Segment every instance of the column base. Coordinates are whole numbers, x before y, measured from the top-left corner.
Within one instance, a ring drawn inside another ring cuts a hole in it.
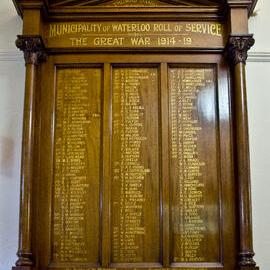
[[[259,270],[259,267],[257,266],[248,266],[250,267],[246,266],[241,266],[237,269],[240,270]]]
[[[11,270],[33,270],[33,266],[15,266],[11,268],[13,269]]]

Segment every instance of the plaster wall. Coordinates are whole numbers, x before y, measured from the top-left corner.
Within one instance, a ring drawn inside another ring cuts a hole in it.
[[[20,167],[20,161],[22,129],[22,117],[24,93],[24,63],[21,54],[18,53],[15,47],[14,42],[17,34],[21,32],[22,23],[13,6],[11,0],[1,0],[0,3],[0,270],[10,270],[16,259],[16,253],[18,238],[18,223],[19,201]]]

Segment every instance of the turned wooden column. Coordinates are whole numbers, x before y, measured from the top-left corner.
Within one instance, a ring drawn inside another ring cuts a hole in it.
[[[18,258],[15,268],[24,269],[31,269],[34,264],[32,253],[31,233],[32,229],[31,219],[32,217],[32,207],[33,209],[32,200],[33,172],[34,141],[35,106],[35,101],[36,83],[37,79],[36,75],[37,71],[37,66],[46,59],[46,56],[43,43],[41,37],[35,35],[31,36],[19,35],[16,41],[16,46],[23,51],[26,65],[25,97],[24,102],[24,116],[22,145],[21,178],[20,209],[19,247],[17,254]]]
[[[235,158],[236,158],[235,174],[238,193],[237,195],[238,199],[239,231],[239,254],[238,263],[239,269],[256,269],[256,263],[253,259],[255,254],[253,250],[252,227],[251,202],[250,179],[249,141],[248,128],[247,100],[246,93],[246,81],[245,68],[248,50],[254,45],[253,35],[230,35],[227,46],[227,55],[229,59],[233,74],[233,80],[232,97],[234,105],[233,117],[234,127]]]

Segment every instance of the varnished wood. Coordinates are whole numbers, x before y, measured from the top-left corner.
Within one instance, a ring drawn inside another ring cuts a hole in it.
[[[111,266],[116,268],[125,266],[128,267],[134,267],[142,265],[146,267],[160,266],[161,246],[160,187],[160,173],[159,138],[160,122],[157,117],[159,109],[158,105],[159,89],[159,81],[158,70],[156,66],[147,66],[143,64],[131,65],[126,65],[114,66],[112,75],[113,95],[112,106],[113,114],[112,159],[111,165],[114,171],[112,179],[111,198],[110,206],[111,208]],[[140,105],[140,110],[135,108]],[[137,179],[138,184],[133,180]]]
[[[162,154],[162,175],[161,173],[162,181],[161,179],[162,187],[162,203],[163,201],[162,210],[163,215],[162,218],[163,223],[162,226],[163,231],[162,232],[162,247],[163,263],[164,267],[169,267],[171,259],[170,256],[170,251],[171,247],[170,242],[170,224],[169,220],[170,199],[169,167],[168,159],[169,153],[168,154],[169,146],[169,136],[168,132],[169,128],[166,116],[167,117],[169,110],[168,105],[169,99],[167,90],[168,84],[168,78],[167,70],[168,68],[167,63],[162,63],[160,72],[161,82],[161,98],[160,96],[161,104],[161,119],[163,133],[161,146],[162,148],[161,152]]]
[[[110,262],[111,258],[110,249],[111,242],[110,235],[110,226],[111,222],[110,213],[111,183],[107,180],[111,178],[111,146],[110,148],[112,137],[112,123],[111,125],[112,114],[111,107],[106,106],[106,104],[111,104],[112,100],[111,78],[111,67],[109,63],[104,63],[104,72],[103,95],[103,149],[103,163],[104,161],[103,170],[103,190],[102,221],[102,229],[103,233],[102,240],[102,257],[101,264],[103,268],[109,267]]]
[[[100,205],[102,207],[101,198],[101,178],[100,174],[101,170],[101,132],[102,118],[101,105],[102,71],[100,67],[87,66],[82,68],[72,67],[60,67],[55,71],[56,85],[56,107],[54,149],[54,164],[52,192],[53,196],[52,201],[52,262],[56,265],[69,261],[73,263],[88,263],[98,267],[100,259],[101,217]],[[85,87],[89,85],[92,88],[88,91]],[[82,223],[84,219],[84,226],[78,229]],[[66,91],[68,85],[70,92]]]
[[[253,35],[231,35],[227,45],[227,57],[230,62],[233,73],[233,94],[232,98],[233,106],[233,114],[235,154],[236,158],[235,166],[238,191],[237,197],[238,201],[239,242],[239,246],[238,263],[239,267],[256,267],[256,263],[253,258],[255,254],[253,250],[252,229],[251,200],[250,173],[249,148],[248,123],[246,88],[245,67],[247,56],[247,52],[254,43]]]
[[[33,157],[35,154],[34,150],[35,138],[36,111],[35,111],[37,84],[37,64],[44,60],[44,54],[43,45],[40,41],[40,37],[32,36],[26,39],[19,35],[16,44],[24,53],[26,65],[25,93],[24,106],[24,117],[23,136],[22,147],[21,170],[20,217],[19,239],[18,260],[15,266],[33,266],[32,235],[33,198],[34,172],[34,161]]]
[[[87,16],[87,13],[93,13],[87,18],[90,19],[97,11],[99,13],[99,17],[105,18],[106,14],[109,10],[105,8],[96,8],[96,10],[91,9],[94,6],[106,2],[106,0],[94,1],[79,0],[69,1],[64,1],[53,3],[57,8],[50,7],[48,0],[37,0],[25,1],[13,0],[19,15],[23,15],[23,10],[28,9],[43,9],[45,16],[56,19],[73,18],[80,18],[81,15]],[[248,1],[244,0],[234,1],[218,1],[200,0],[187,1],[179,0],[169,0],[165,2],[166,5],[166,2],[168,6],[164,8],[160,6],[160,11],[162,11],[159,15],[163,13],[163,17],[166,12],[177,14],[177,9],[182,13],[183,17],[190,18],[190,14],[197,15],[197,19],[199,13],[201,18],[211,17],[216,19],[221,17],[225,18],[227,13],[227,4],[237,7],[241,7],[248,8],[249,12],[249,15],[251,15],[258,0],[252,0]],[[157,13],[154,9],[145,8],[145,10],[141,9],[139,12],[127,8],[125,12],[127,17],[127,12],[131,14],[135,12],[138,16],[142,13],[151,11]],[[122,11],[118,9],[111,9],[111,12],[118,12],[121,14]],[[72,6],[72,11],[64,7],[68,7]],[[69,17],[64,15],[69,13]],[[212,13],[219,13],[215,15]]]
[[[115,56],[109,58],[105,56],[98,56],[88,57],[86,58],[85,56],[81,58],[81,64],[84,65],[90,62],[98,62],[107,61],[109,60],[114,62],[117,61],[121,62],[121,60],[123,60],[127,61],[127,59],[121,59],[119,54],[119,56]],[[136,56],[135,55],[132,59],[131,56],[128,56],[130,61],[134,63],[135,62],[139,63],[141,61],[147,62],[149,61],[153,62],[157,62],[160,60],[160,56],[156,55],[156,57],[151,56],[151,57],[145,55],[140,57],[140,59]],[[73,62],[76,59],[80,59],[76,56],[73,57],[75,58],[65,58],[64,56],[60,56],[60,57],[55,58],[55,63],[57,63],[57,65],[63,65],[67,60],[67,63]],[[186,58],[183,56],[181,57],[174,57],[174,62],[178,62]],[[209,55],[204,61],[206,61],[206,59],[208,59],[207,61],[211,62],[212,61],[216,61],[213,59],[217,58],[214,56],[210,57]],[[165,162],[163,166],[163,172],[165,171],[166,165],[166,159],[164,156],[163,162]],[[167,58],[168,61],[171,57],[169,55],[165,56],[167,57],[163,56],[163,62]],[[190,61],[198,61],[197,57],[193,57],[193,59],[190,58]],[[166,71],[165,67],[167,66],[163,64],[161,70]],[[166,152],[168,150],[164,149],[164,143],[166,146],[166,142],[164,139],[163,144],[163,148]],[[165,187],[165,191],[164,195],[166,196],[167,191],[166,184]],[[46,114],[48,118],[48,116],[49,110],[47,113],[43,114],[43,119]],[[163,83],[163,87],[167,86],[166,85],[165,80]],[[230,166],[228,165],[230,164],[226,165],[222,162],[223,166]],[[163,102],[165,103],[166,98],[163,98]],[[108,68],[105,67],[105,69],[108,73]],[[44,159],[43,160],[42,164],[46,163]],[[51,155],[47,153],[46,156],[50,156]],[[166,117],[163,113],[162,115],[164,115],[162,118]],[[227,136],[223,135],[224,139]],[[49,90],[45,91],[44,89],[44,93],[45,93]],[[107,225],[108,226],[109,225],[105,224],[105,229]],[[165,245],[162,247],[164,248],[167,246]],[[224,88],[225,90],[223,91],[226,91],[226,87]],[[108,97],[104,99],[108,100]],[[232,227],[228,225],[227,225],[225,226]],[[105,148],[108,150],[108,147]],[[164,227],[165,230],[167,228],[165,227]],[[164,114],[164,110],[163,108],[163,112]],[[166,221],[164,224],[166,225]],[[166,233],[164,236],[166,237]],[[201,61],[203,58],[202,56]],[[227,149],[225,152],[228,151]],[[110,167],[105,166],[108,168]],[[225,211],[227,211],[230,209],[228,208],[229,209]],[[166,93],[162,94],[165,95],[165,94]],[[163,105],[166,106],[166,104]],[[226,160],[226,158],[223,159]],[[107,215],[103,216],[106,217],[106,216]]]
[[[16,42],[16,46],[23,51],[26,65],[25,93],[24,104],[23,138],[22,143],[21,172],[20,213],[19,242],[19,246],[17,254],[18,258],[15,269],[24,269],[31,270],[34,265],[34,260],[35,248],[33,244],[35,228],[33,224],[33,220],[36,216],[36,212],[33,205],[36,201],[32,194],[36,191],[35,172],[35,166],[34,157],[37,157],[35,147],[35,142],[38,142],[37,129],[38,112],[36,111],[37,97],[39,97],[37,92],[39,88],[38,77],[38,64],[42,62],[47,58],[41,36],[38,35],[40,30],[40,10],[29,13],[33,16],[34,26],[29,26],[27,20],[25,21],[23,31],[28,33],[27,39],[25,36],[18,36]]]
[[[34,125],[35,117],[34,119],[35,111],[35,94],[36,66],[32,64],[28,64],[26,67],[26,77],[24,115],[23,143],[22,152],[22,160],[21,193],[20,223],[19,242],[19,248],[18,255],[19,259],[16,263],[17,266],[24,265],[22,266],[33,265],[32,256],[31,230],[32,226],[31,218],[32,214],[32,202],[33,168],[34,164],[32,158],[31,158],[34,153]]]
[[[108,1],[48,0],[14,1],[24,18],[23,35],[18,37],[17,45],[24,53],[26,64],[25,104],[22,160],[21,206],[18,261],[14,270],[99,269],[193,269],[258,270],[253,257],[247,111],[246,99],[245,64],[247,52],[254,43],[253,37],[248,32],[248,18],[257,1],[168,0]],[[65,32],[55,32],[50,36],[51,29],[59,24]],[[136,27],[147,27],[145,33],[138,31]],[[137,44],[132,38],[142,38]],[[86,27],[95,29],[82,31]]]
[[[239,216],[240,226],[239,230],[240,234],[240,244],[239,263],[241,267],[250,266],[252,267],[256,265],[255,261],[253,259],[254,253],[253,249],[252,230],[251,202],[250,181],[250,173],[249,150],[248,123],[246,90],[245,73],[245,67],[243,63],[239,63],[234,68],[234,113],[235,117],[234,122],[236,141],[236,158],[237,162],[236,173],[238,186]]]
[[[196,6],[203,5],[207,6],[212,5],[220,5],[225,4],[223,0],[218,1],[212,0],[198,0],[187,1],[183,0],[161,0],[158,2],[170,5],[175,5],[192,6]],[[99,2],[102,4],[106,4],[111,5],[109,4],[114,2],[110,0],[103,0],[99,1],[93,0],[92,1],[86,0],[80,0],[82,1],[75,0],[65,1],[59,0],[57,1],[49,1],[50,5],[55,6],[62,6],[60,5],[69,6],[88,6],[95,5]],[[141,0],[141,6],[149,4]],[[124,2],[123,7],[125,4]]]

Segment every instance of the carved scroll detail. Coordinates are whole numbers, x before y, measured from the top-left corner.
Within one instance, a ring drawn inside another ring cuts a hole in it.
[[[246,62],[248,55],[247,53],[250,48],[254,45],[255,41],[253,37],[253,35],[230,35],[227,45],[226,49],[226,53],[229,60],[233,65],[240,63],[246,64]]]
[[[16,42],[16,46],[22,51],[24,52],[24,56],[26,64],[30,64],[39,65],[41,62],[46,61],[47,55],[45,51],[45,47],[43,42],[41,36],[37,35],[18,35]]]

